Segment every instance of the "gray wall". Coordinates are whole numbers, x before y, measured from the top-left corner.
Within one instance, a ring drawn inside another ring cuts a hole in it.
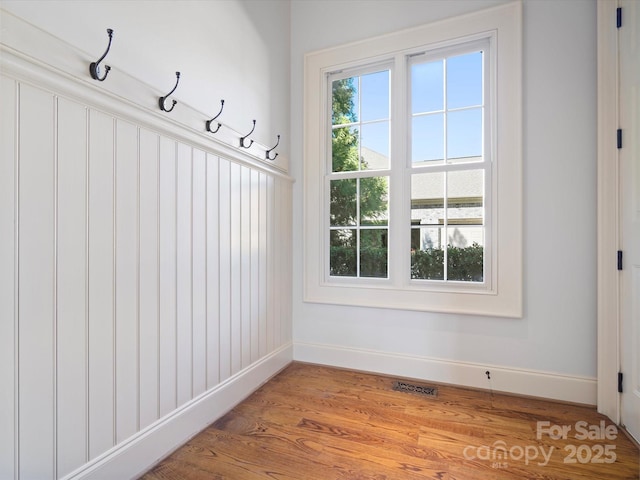
[[[394,355],[428,357],[450,361],[589,377],[596,376],[596,189],[596,1],[558,1],[525,0],[524,5],[524,258],[525,315],[522,320],[362,308],[304,303],[302,299],[303,259],[301,182],[294,185],[294,341],[350,349],[360,349]],[[303,57],[306,52],[354,41],[501,3],[494,1],[308,1],[292,1],[292,111],[292,173],[298,179],[302,179]]]

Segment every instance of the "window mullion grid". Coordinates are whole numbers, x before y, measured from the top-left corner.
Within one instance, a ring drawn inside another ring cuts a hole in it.
[[[448,257],[450,253],[448,246],[449,213],[448,208],[448,181],[449,171],[470,170],[471,164],[448,164],[448,117],[450,113],[480,108],[486,114],[484,98],[481,104],[449,108],[447,96],[448,58],[443,58],[443,78],[442,82],[443,102],[441,110],[416,113],[415,116],[442,114],[443,142],[443,162],[430,165],[422,165],[414,166],[411,160],[411,138],[413,113],[411,106],[411,94],[410,57],[400,53],[395,58],[390,68],[391,73],[390,106],[389,114],[390,134],[389,168],[381,170],[364,170],[361,163],[362,151],[362,128],[364,124],[375,123],[383,120],[370,120],[363,122],[361,118],[362,106],[362,76],[357,75],[358,95],[356,106],[357,121],[333,126],[333,128],[357,128],[359,133],[357,170],[349,172],[331,172],[334,178],[352,178],[356,180],[356,220],[353,228],[356,234],[356,278],[361,278],[361,255],[363,230],[373,230],[374,226],[363,226],[361,215],[361,179],[389,175],[389,218],[387,226],[388,242],[388,277],[392,284],[399,286],[411,283],[410,274],[411,264],[406,255],[411,236],[411,192],[412,176],[421,172],[443,172],[443,207],[440,244],[443,251],[443,281],[448,282]],[[488,170],[486,160],[474,162],[473,167]],[[399,65],[405,68],[392,68]],[[390,121],[395,116],[396,122]]]

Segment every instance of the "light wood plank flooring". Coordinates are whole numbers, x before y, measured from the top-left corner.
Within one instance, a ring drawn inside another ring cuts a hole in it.
[[[289,480],[363,480],[456,479],[460,480],[515,479],[577,480],[584,479],[639,479],[639,453],[635,445],[609,421],[593,408],[441,385],[436,398],[392,390],[394,378],[321,366],[293,363],[226,415],[210,426],[142,477],[146,480],[249,479]],[[549,434],[560,433],[564,426],[567,439],[555,439]],[[597,438],[581,439],[584,431]]]

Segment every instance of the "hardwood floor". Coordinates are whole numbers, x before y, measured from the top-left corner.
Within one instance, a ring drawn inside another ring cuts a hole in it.
[[[609,421],[593,408],[440,385],[436,398],[392,390],[394,378],[307,364],[293,363],[226,415],[210,426],[143,476],[144,480],[248,479],[309,480],[363,480],[456,479],[460,480],[515,479],[577,480],[582,479],[639,479],[639,453],[635,445]],[[560,438],[563,427],[566,439]]]

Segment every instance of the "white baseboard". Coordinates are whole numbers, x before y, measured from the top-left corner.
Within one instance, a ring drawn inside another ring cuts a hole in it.
[[[596,405],[597,389],[597,382],[595,378],[565,375],[548,372],[509,368],[493,365],[484,365],[425,357],[386,353],[372,350],[349,348],[338,346],[294,342],[294,361],[314,363],[416,379],[469,387],[488,389],[495,391],[590,405]],[[485,373],[489,369],[491,378],[489,381]]]
[[[98,480],[129,479],[136,478],[189,439],[226,413],[292,361],[292,344],[284,346],[205,393],[179,408],[97,458],[68,475],[62,480]]]

